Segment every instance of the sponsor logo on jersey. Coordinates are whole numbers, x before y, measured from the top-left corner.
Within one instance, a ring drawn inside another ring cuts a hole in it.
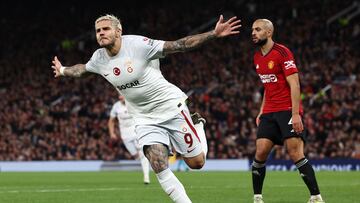
[[[118,74],[119,76],[121,72],[119,68],[118,67],[114,67],[113,70],[114,75],[118,76]]]
[[[268,63],[268,67],[269,69],[273,69],[274,65],[274,61],[270,60]]]
[[[259,74],[260,80],[261,78],[262,83],[274,83],[278,81],[278,80],[275,74],[265,74],[263,75]]]
[[[293,60],[288,60],[290,61],[285,61],[284,63],[286,71],[287,70],[292,68],[296,68],[296,66]]]
[[[128,88],[136,87],[136,86],[140,85],[139,81],[137,79],[136,81],[128,83],[127,83],[116,87],[120,90],[124,90]]]

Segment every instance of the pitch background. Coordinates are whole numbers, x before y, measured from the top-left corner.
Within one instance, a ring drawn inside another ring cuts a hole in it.
[[[68,172],[62,173],[52,172],[46,173],[34,172],[30,173],[4,172],[0,173],[0,202],[3,203],[164,203],[172,202],[162,190],[153,173],[151,175],[151,185],[144,185],[142,182],[142,174],[137,171],[132,172]],[[252,195],[251,176],[250,172],[199,172],[192,171],[188,172],[178,172],[176,175],[184,185],[188,194],[194,203],[241,203],[252,202]],[[266,203],[302,203],[307,202],[309,195],[307,190],[302,180],[297,172],[268,172],[265,181],[263,193]],[[322,195],[325,199],[327,203],[353,203],[360,202],[360,172],[318,172],[317,175]]]

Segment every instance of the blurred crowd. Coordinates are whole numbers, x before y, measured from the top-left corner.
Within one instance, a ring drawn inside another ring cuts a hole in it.
[[[197,111],[207,119],[206,129],[209,148],[208,159],[221,159],[253,158],[255,151],[256,128],[255,121],[261,102],[262,86],[253,66],[253,54],[255,49],[251,41],[251,26],[254,19],[265,18],[272,20],[275,26],[275,41],[285,45],[293,51],[300,75],[303,102],[305,111],[304,118],[308,136],[305,148],[306,155],[311,159],[334,158],[360,158],[360,56],[359,52],[360,34],[359,16],[349,21],[341,18],[327,25],[327,20],[340,11],[355,2],[347,0],[341,1],[286,1],[264,2],[256,0],[252,1],[230,1],[222,0],[214,2],[201,1],[195,2],[186,1],[170,4],[165,1],[144,5],[136,1],[123,5],[114,1],[110,9],[98,4],[82,7],[81,2],[65,2],[54,8],[47,5],[46,1],[10,3],[11,9],[4,2],[0,3],[3,16],[0,20],[2,42],[0,54],[0,161],[59,160],[108,160],[131,159],[121,140],[115,141],[109,138],[107,123],[111,106],[117,100],[117,92],[108,82],[99,76],[90,74],[80,79],[66,78],[54,79],[51,67],[52,59],[56,54],[65,66],[77,63],[86,63],[97,46],[94,31],[94,21],[99,16],[108,13],[113,13],[121,18],[124,30],[122,34],[136,34],[163,40],[175,40],[197,31],[206,31],[213,28],[215,21],[221,13],[228,17],[236,15],[243,21],[240,36],[216,40],[192,52],[175,54],[161,60],[161,68],[165,78],[189,94],[190,108],[192,112]],[[284,147],[276,147],[270,155],[276,159],[288,159]]]

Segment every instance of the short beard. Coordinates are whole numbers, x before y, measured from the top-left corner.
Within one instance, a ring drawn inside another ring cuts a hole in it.
[[[100,44],[98,45],[102,48],[111,49],[115,44],[115,40],[114,40],[110,43],[105,45],[100,45]]]
[[[266,37],[265,39],[261,39],[257,42],[254,44],[261,47],[266,44],[268,39]]]
[[[112,43],[110,44],[104,45],[100,45],[101,48],[105,48],[110,50],[113,46],[114,48],[114,43]]]

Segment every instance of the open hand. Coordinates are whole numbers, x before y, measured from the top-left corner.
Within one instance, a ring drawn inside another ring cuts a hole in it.
[[[214,32],[215,30],[215,35],[218,37],[223,37],[240,33],[237,29],[241,27],[240,20],[237,20],[237,17],[235,16],[231,18],[225,22],[224,21],[223,15],[220,15],[219,19],[217,23]]]

